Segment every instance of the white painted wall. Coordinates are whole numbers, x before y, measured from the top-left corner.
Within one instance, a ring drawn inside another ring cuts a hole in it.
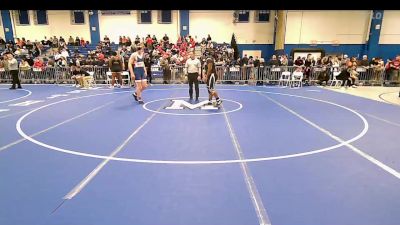
[[[154,33],[159,41],[166,33],[169,38],[175,42],[179,34],[179,29],[178,22],[179,18],[177,9],[172,11],[172,24],[158,24],[157,17],[157,10],[152,10],[152,24],[138,24],[138,17],[137,10],[132,10],[130,15],[111,15],[113,16],[99,14],[100,38],[103,39],[106,34],[109,38],[117,44],[119,40],[119,36],[129,36],[133,42],[137,34],[140,37],[146,37],[148,33],[152,36]]]
[[[56,35],[57,37],[62,36],[67,42],[70,35],[75,38],[77,36],[82,37],[86,40],[90,41],[89,20],[89,16],[86,10],[85,15],[85,24],[81,25],[75,25],[71,24],[71,18],[69,10],[48,10],[48,25],[35,25],[33,15],[34,12],[31,10],[29,11],[30,21],[30,25],[16,25],[12,19],[14,26],[14,36],[20,38],[25,37],[26,40],[32,40],[30,41],[38,40],[42,40],[46,36],[48,37]]]
[[[287,20],[285,40],[285,44],[310,44],[312,40],[325,41],[325,44],[330,44],[334,40],[338,40],[340,44],[364,44],[367,36],[368,28],[370,21],[370,15],[371,11],[367,10],[362,11],[360,10],[355,11],[339,10],[313,10],[315,11],[308,10],[302,11],[296,10],[289,10],[287,16]]]
[[[2,40],[5,40],[5,37],[4,28],[1,23],[0,28],[0,37],[4,39]]]
[[[384,12],[380,35],[379,44],[400,44],[400,22],[399,24],[400,18],[400,11],[398,10],[385,10]],[[375,28],[370,28],[373,29]]]
[[[213,41],[220,43],[225,42],[230,43],[232,35],[232,33],[235,33],[237,44],[273,44],[274,20],[274,14],[271,10],[270,21],[272,22],[266,23],[254,23],[254,10],[250,11],[250,19],[249,23],[233,23],[233,15],[234,11],[230,10],[219,11],[215,10],[204,11],[200,10],[189,10],[189,31],[190,35],[195,36],[197,35],[200,41],[202,37],[207,37],[207,33],[211,35]]]

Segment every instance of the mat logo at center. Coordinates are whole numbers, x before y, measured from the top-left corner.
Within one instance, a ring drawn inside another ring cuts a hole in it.
[[[196,104],[192,104],[184,100],[177,100],[175,99],[170,101],[173,103],[169,106],[164,109],[173,110],[181,110],[186,108],[189,109],[193,110],[197,108],[203,109],[206,110],[214,109],[217,110],[218,108],[217,106],[207,104],[210,102],[207,100],[203,101]]]

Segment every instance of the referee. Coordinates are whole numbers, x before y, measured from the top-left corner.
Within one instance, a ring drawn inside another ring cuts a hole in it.
[[[8,61],[8,68],[12,76],[12,87],[9,89],[16,89],[16,86],[17,84],[19,89],[22,88],[20,82],[18,75],[19,75],[18,67],[18,63],[17,60],[13,57],[12,53],[8,52],[6,54]]]
[[[195,85],[196,97],[196,101],[198,101],[199,95],[199,80],[201,79],[200,75],[201,71],[201,64],[199,59],[195,58],[194,52],[190,52],[190,57],[186,62],[185,67],[187,71],[188,75],[189,91],[190,100],[193,100],[193,82]]]

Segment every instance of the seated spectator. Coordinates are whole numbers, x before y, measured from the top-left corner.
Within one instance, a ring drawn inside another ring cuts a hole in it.
[[[63,56],[61,56],[60,60],[58,60],[56,64],[58,67],[62,67],[63,68],[67,67],[68,64],[66,58]]]
[[[22,58],[19,66],[21,70],[25,71],[30,70],[31,66],[29,64],[26,60],[25,58]]]
[[[5,45],[6,43],[3,38],[0,37],[0,45]]]
[[[59,44],[58,39],[57,40],[56,36],[54,36],[52,42],[52,47],[54,48],[58,48]]]
[[[16,50],[14,52],[15,55],[18,56],[22,55],[22,49],[18,46]]]
[[[131,37],[127,37],[126,44],[126,46],[131,46],[132,44],[132,42],[130,38]]]
[[[44,65],[42,61],[38,58],[34,61],[34,63],[33,68],[43,70],[44,69]]]
[[[304,61],[302,60],[300,56],[298,56],[294,63],[295,66],[303,66],[304,65]]]
[[[80,42],[80,44],[82,47],[86,47],[86,43],[83,37],[81,37]]]
[[[70,36],[68,40],[68,45],[70,45],[70,46],[74,45],[74,40],[72,36]]]
[[[169,38],[166,33],[163,38],[163,41],[169,43]]]
[[[106,34],[104,38],[105,39],[103,39],[105,43],[110,43],[110,40],[108,36]]]
[[[214,48],[213,44],[211,40],[209,40],[206,46],[206,49],[210,49]]]
[[[208,34],[207,39],[206,38],[207,42],[210,42],[212,40],[210,34]]]
[[[77,36],[75,39],[75,46],[80,46],[80,38]]]
[[[284,55],[282,56],[280,61],[282,66],[288,66],[288,60],[286,55]]]

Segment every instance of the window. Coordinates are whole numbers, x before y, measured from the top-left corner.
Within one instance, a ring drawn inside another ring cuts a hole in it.
[[[249,10],[239,10],[238,13],[238,22],[249,22]]]
[[[270,10],[256,10],[255,13],[255,22],[269,22],[270,18]]]
[[[48,23],[47,11],[45,10],[35,10],[34,13],[34,23],[38,25],[47,25]]]
[[[147,23],[151,24],[152,22],[152,17],[151,10],[139,10],[138,13],[138,23]]]
[[[159,10],[158,13],[158,23],[172,23],[172,11],[170,10]]]
[[[29,15],[29,11],[27,10],[18,10],[16,11],[16,15],[15,17],[17,25],[28,25],[30,24]]]
[[[72,24],[85,24],[85,20],[84,11],[82,10],[73,10],[75,11],[71,11],[71,16]]]

